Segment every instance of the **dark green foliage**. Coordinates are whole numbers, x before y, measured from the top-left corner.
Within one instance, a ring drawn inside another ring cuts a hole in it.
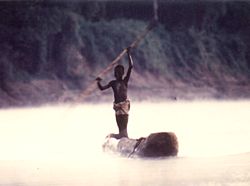
[[[6,77],[17,80],[38,77],[47,77],[53,74],[62,79],[68,79],[72,81],[81,79],[88,80],[93,73],[106,66],[144,30],[152,16],[152,6],[150,2],[121,2],[117,3],[109,2],[98,2],[72,3],[52,1],[29,1],[25,2],[0,2],[0,16],[5,19],[0,20],[1,58],[4,64],[9,63]],[[249,74],[250,67],[249,58],[250,49],[249,28],[250,15],[249,10],[250,4],[245,2],[237,4],[233,3],[172,3],[160,1],[159,13],[160,25],[148,35],[132,53],[135,61],[135,69],[139,72],[149,71],[157,76],[187,79],[197,79],[206,72],[212,74],[224,73],[233,75],[242,74]]]

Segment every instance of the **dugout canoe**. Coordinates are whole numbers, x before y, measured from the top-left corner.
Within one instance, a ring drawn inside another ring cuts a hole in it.
[[[125,138],[117,139],[107,136],[103,145],[103,150],[105,151],[109,151],[118,153],[124,156],[131,157],[155,158],[160,157],[177,156],[178,152],[178,141],[176,135],[172,132],[161,132],[157,133],[153,133],[148,136],[149,137],[144,138],[144,137],[137,139]]]

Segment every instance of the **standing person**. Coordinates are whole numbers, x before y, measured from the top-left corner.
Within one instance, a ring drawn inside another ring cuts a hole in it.
[[[124,71],[124,66],[122,65],[117,65],[114,69],[114,75],[116,79],[111,81],[106,85],[102,85],[101,82],[102,79],[100,77],[96,78],[97,82],[97,84],[100,90],[104,90],[109,88],[111,87],[113,91],[114,95],[114,102],[113,109],[115,110],[116,116],[116,121],[118,126],[119,132],[119,134],[111,134],[110,137],[115,137],[113,138],[119,139],[123,137],[128,137],[127,129],[128,119],[128,113],[130,109],[130,102],[127,95],[128,84],[133,66],[133,62],[132,58],[130,54],[130,46],[127,50],[128,59],[129,63],[129,67],[126,75],[123,79]]]

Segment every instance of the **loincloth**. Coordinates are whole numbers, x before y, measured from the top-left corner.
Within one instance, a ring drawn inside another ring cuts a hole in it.
[[[114,103],[113,106],[114,111],[115,109],[116,115],[128,115],[130,108],[130,102],[131,101],[127,100],[119,103]]]

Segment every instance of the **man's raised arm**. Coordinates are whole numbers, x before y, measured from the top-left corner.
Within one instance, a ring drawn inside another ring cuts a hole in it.
[[[125,79],[128,83],[128,81],[130,77],[131,72],[133,67],[133,62],[132,57],[130,53],[130,49],[132,48],[128,47],[127,50],[128,59],[129,63],[129,66]]]
[[[99,77],[96,78],[96,79],[98,87],[100,90],[104,90],[110,88],[110,83],[106,85],[102,86],[104,85],[100,85],[102,84],[100,83],[102,79]]]

